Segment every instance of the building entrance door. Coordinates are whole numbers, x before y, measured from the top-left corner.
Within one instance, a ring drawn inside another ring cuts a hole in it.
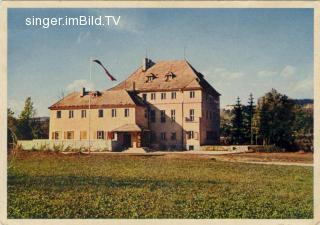
[[[124,143],[123,144],[125,148],[127,148],[132,147],[131,140],[131,134],[129,133],[124,133],[123,140]]]

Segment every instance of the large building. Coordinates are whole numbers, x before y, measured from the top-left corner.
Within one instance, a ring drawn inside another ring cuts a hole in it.
[[[141,67],[125,80],[111,89],[101,92],[88,92],[84,90],[80,92],[73,92],[48,108],[51,110],[50,119],[50,139],[65,140],[63,139],[84,140],[93,140],[101,139],[112,142],[113,150],[120,150],[132,147],[148,147],[156,149],[178,149],[197,150],[203,145],[219,144],[219,93],[205,80],[203,75],[197,71],[185,60],[178,60],[153,62],[149,59],[144,59]]]

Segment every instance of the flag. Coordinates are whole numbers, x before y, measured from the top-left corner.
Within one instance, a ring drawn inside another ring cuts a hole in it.
[[[107,75],[112,81],[116,81],[116,80],[108,71],[104,66],[99,60],[93,60],[93,62],[95,62],[101,66],[104,70]]]

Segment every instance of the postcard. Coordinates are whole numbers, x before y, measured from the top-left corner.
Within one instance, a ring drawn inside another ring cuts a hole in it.
[[[54,223],[172,223],[171,219],[178,223],[216,223],[319,224],[318,176],[319,172],[317,150],[319,146],[319,54],[319,8],[315,2],[296,3],[288,2],[241,2],[199,2],[199,6],[191,2],[49,2],[26,2],[20,5],[15,2],[4,2],[2,8],[3,54],[2,65],[5,65],[1,80],[3,100],[6,104],[2,105],[3,139],[4,212],[1,221],[6,224],[43,222]]]

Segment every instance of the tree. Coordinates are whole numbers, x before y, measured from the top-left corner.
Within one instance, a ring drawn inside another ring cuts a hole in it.
[[[230,110],[222,110],[220,114],[220,130],[221,144],[230,144],[231,142],[231,132],[232,128],[231,117],[232,116]]]
[[[14,116],[14,112],[9,108],[7,110],[7,141],[8,149],[13,147],[17,140],[16,141],[17,124],[17,120]]]
[[[236,104],[234,107],[234,109],[232,111],[232,117],[231,124],[232,122],[231,134],[231,138],[233,143],[236,144],[240,144],[244,143],[245,139],[244,129],[243,112],[243,107],[240,102],[240,98],[238,97],[237,96]]]
[[[245,139],[247,143],[253,144],[253,117],[255,109],[254,100],[252,93],[249,96],[248,105],[244,107],[244,123],[245,135]]]
[[[288,149],[292,146],[293,142],[292,127],[292,123],[295,117],[294,108],[294,102],[285,95],[279,94],[274,88],[272,90],[259,99],[258,102],[255,117],[254,115],[255,126],[255,130],[257,135],[258,141],[262,142],[263,145],[267,145],[274,144],[280,147]]]
[[[35,115],[35,110],[33,104],[32,100],[31,102],[31,97],[27,97],[27,98],[25,101],[25,103],[24,108],[19,117],[18,123],[17,126],[17,130],[18,138],[20,139],[24,139],[29,140],[33,138],[33,132],[34,134],[31,124],[31,117],[32,119]]]
[[[295,118],[292,125],[292,129],[295,141],[296,148],[300,150],[308,151],[312,151],[313,149],[313,110],[309,110],[305,109],[301,104],[296,103],[294,109],[295,114]]]

